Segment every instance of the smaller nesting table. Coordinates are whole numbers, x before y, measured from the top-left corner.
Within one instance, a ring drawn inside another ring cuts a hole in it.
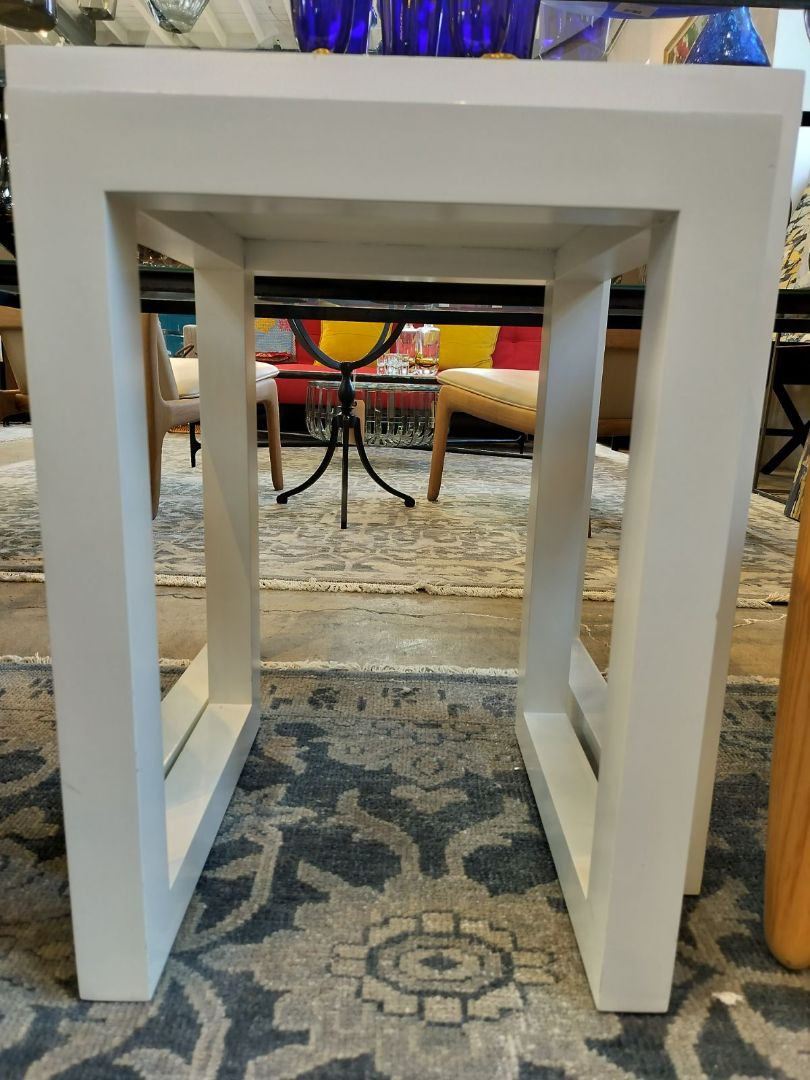
[[[432,444],[435,419],[436,401],[440,387],[436,379],[429,376],[397,379],[370,376],[357,379],[357,412],[364,424],[364,440],[367,445],[406,448],[429,448]],[[310,435],[322,442],[328,442],[332,417],[339,404],[335,380],[320,379],[311,381],[307,388],[306,407],[306,426]]]
[[[736,596],[802,98],[800,72],[610,64],[467,64],[456,60],[288,55],[45,49],[7,49],[7,98],[29,381],[37,428],[37,464],[73,927],[80,995],[95,1001],[151,998],[258,728],[261,712],[254,307],[255,277],[504,284],[543,292],[543,343],[532,476],[516,733],[597,1009],[615,1012],[662,1012],[668,1009],[684,894],[700,890]],[[204,493],[208,644],[164,698],[160,692],[136,243],[140,242],[193,267],[206,461]],[[607,681],[579,641],[583,564],[611,278],[644,263],[648,266],[633,432]],[[391,170],[387,158],[356,153],[369,131],[418,130],[438,151],[433,169]],[[77,427],[71,418],[92,399],[104,421]],[[255,132],[284,130],[285,155]],[[183,159],[171,153],[180,127],[188,135]],[[329,169],[308,168],[314,144]],[[60,169],[67,140],[74,152],[72,170]],[[717,252],[730,270],[720,280]]]

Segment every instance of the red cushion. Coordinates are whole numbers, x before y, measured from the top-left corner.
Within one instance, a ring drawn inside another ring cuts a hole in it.
[[[493,357],[493,368],[507,368],[525,370],[538,370],[540,363],[541,338],[542,330],[537,326],[514,326],[506,325],[501,327]]]
[[[321,329],[321,320],[302,320],[302,324],[304,328],[311,336],[315,344],[319,344]],[[301,364],[311,363],[312,359],[310,355],[303,347],[296,338],[295,343],[295,355],[296,363]]]

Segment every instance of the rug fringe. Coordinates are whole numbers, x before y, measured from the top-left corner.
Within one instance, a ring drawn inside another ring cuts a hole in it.
[[[340,672],[360,674],[368,673],[415,674],[425,674],[494,677],[514,680],[519,676],[517,668],[479,667],[467,667],[456,665],[407,665],[372,663],[358,663],[322,660],[284,661],[262,660],[260,666],[262,670],[279,672],[288,671],[299,673]],[[47,665],[51,664],[51,657],[37,654],[26,656],[0,655],[0,663]],[[161,657],[158,665],[163,669],[184,669],[192,662],[187,658],[169,658]]]
[[[523,589],[504,587],[479,587],[475,586],[391,583],[323,581],[307,579],[260,578],[259,585],[261,590],[274,591],[393,595],[425,595],[491,598],[523,598]],[[779,592],[768,594],[765,598],[737,597],[736,609],[764,610],[789,604],[789,593]],[[206,588],[205,576],[155,574],[155,586],[163,587]],[[43,572],[21,571],[0,571],[0,582],[44,582],[45,578]],[[594,602],[615,602],[615,592],[610,590],[587,590],[583,590],[583,600]]]
[[[519,673],[517,668],[477,667],[466,667],[455,665],[427,665],[367,664],[336,661],[261,661],[261,670],[289,670],[301,673],[326,671],[333,672],[359,673],[424,674],[494,677],[508,679],[516,679]]]
[[[301,674],[327,672],[356,674],[373,673],[383,673],[407,675],[420,674],[475,676],[516,680],[520,672],[515,668],[481,667],[466,667],[455,665],[426,665],[368,664],[326,660],[284,661],[263,660],[259,663],[262,670],[280,672],[289,671]],[[729,687],[753,684],[778,687],[780,679],[773,677],[750,675],[729,675],[726,681]],[[7,654],[0,656],[0,663],[40,665],[50,665],[51,657],[37,654],[26,656]],[[160,657],[159,664],[162,669],[173,670],[186,668],[192,662],[186,658],[168,658]]]
[[[771,677],[751,675],[728,675],[726,682],[727,686],[734,687],[734,686],[756,684],[775,687],[779,685],[780,680],[776,677]]]

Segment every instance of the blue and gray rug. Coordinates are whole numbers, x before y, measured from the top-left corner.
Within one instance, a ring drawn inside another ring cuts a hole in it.
[[[263,673],[263,724],[153,1002],[146,1004],[86,1004],[76,998],[49,668],[35,665],[1,665],[0,687],[0,1077],[68,1080],[294,1078],[306,1080],[575,1080],[583,1078],[803,1078],[810,1076],[810,974],[788,974],[771,959],[762,939],[763,834],[774,705],[773,688],[754,684],[730,687],[704,895],[685,904],[671,1012],[665,1016],[619,1016],[595,1012],[512,731],[515,683],[503,677],[271,671]]]

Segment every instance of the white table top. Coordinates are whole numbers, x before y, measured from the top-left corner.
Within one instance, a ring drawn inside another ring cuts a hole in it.
[[[691,183],[707,189],[732,182],[700,148],[722,143],[731,126],[749,125],[752,152],[777,155],[763,128],[794,99],[799,110],[801,74],[782,71],[603,64],[484,63],[431,59],[94,49],[38,50],[9,48],[8,110],[12,132],[18,122],[19,100],[29,92],[57,95],[60,112],[75,108],[83,123],[51,136],[64,142],[65,161],[80,162],[111,191],[131,191],[141,211],[142,241],[194,264],[194,236],[231,258],[238,252],[249,270],[295,275],[541,282],[553,277],[560,252],[581,259],[639,235],[659,216],[683,206],[684,154],[695,151]],[[645,250],[637,243],[620,260],[630,270]],[[594,198],[594,177],[601,180],[604,202]],[[602,231],[583,245],[586,227]]]

